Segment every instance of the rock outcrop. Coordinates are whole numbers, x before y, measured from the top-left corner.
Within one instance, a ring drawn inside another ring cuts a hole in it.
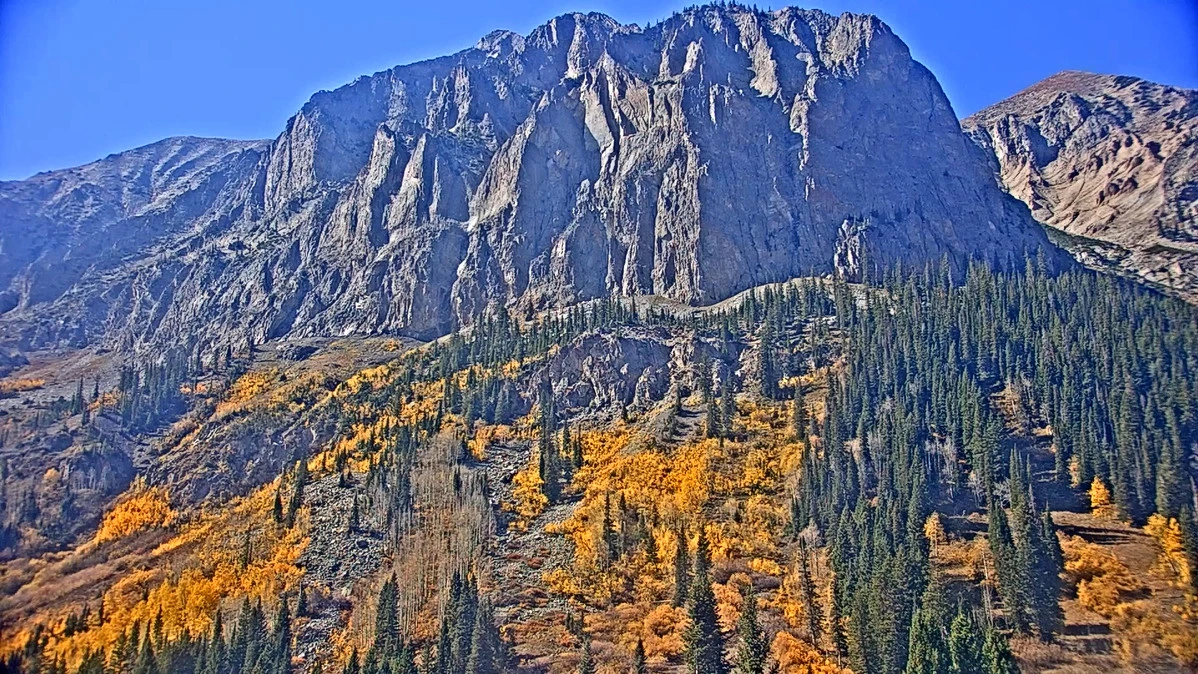
[[[939,84],[889,28],[873,16],[709,6],[691,9],[643,30],[595,13],[560,16],[525,36],[495,31],[464,52],[363,77],[340,89],[315,94],[271,144],[173,139],[82,167],[0,185],[0,340],[28,349],[63,343],[111,342],[122,346],[183,345],[212,352],[224,344],[292,336],[392,332],[429,339],[501,308],[534,311],[607,295],[655,294],[692,304],[711,304],[758,284],[838,271],[854,279],[895,264],[917,265],[946,258],[959,272],[973,259],[1022,265],[1025,254],[1045,249],[1051,263],[1062,260],[1025,207],[996,186],[987,156],[965,137]]]
[[[1198,91],[1166,86],[1131,77],[1064,71],[964,120],[962,125],[974,140],[997,158],[1000,179],[1010,193],[1026,203],[1040,222],[1079,238],[1066,238],[1066,245],[1084,261],[1101,267],[1114,267],[1174,290],[1193,301],[1198,300]]]

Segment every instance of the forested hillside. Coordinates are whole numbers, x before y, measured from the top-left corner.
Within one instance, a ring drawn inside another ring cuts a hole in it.
[[[343,672],[347,674],[419,672],[853,672],[1176,671],[1198,665],[1198,526],[1194,517],[1198,443],[1198,314],[1191,306],[1089,271],[1052,274],[1030,259],[1022,272],[1001,273],[979,264],[955,280],[949,264],[891,273],[863,284],[819,277],[760,287],[707,310],[652,297],[595,301],[537,317],[501,315],[427,345],[379,345],[376,355],[338,360],[337,354],[363,345],[326,344],[314,353],[258,344],[212,356],[185,354],[126,363],[112,387],[78,388],[77,400],[31,405],[0,418],[0,452],[53,425],[102,438],[153,436],[139,475],[86,533],[49,545],[38,527],[82,490],[73,475],[4,472],[3,644],[8,672]],[[197,489],[196,470],[221,488]]]

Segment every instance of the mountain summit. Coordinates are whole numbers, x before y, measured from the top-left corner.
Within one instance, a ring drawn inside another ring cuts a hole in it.
[[[1066,244],[1082,260],[1103,268],[1113,268],[1172,290],[1193,301],[1198,299],[1198,91],[1162,85],[1133,77],[1063,71],[963,120],[963,128],[984,148],[996,155],[1001,181],[1012,194],[1026,203],[1041,222],[1073,236]]]
[[[656,294],[693,304],[713,304],[749,287],[803,275],[839,272],[852,279],[898,263],[917,265],[946,258],[958,272],[974,258],[1004,266],[1051,245],[1026,208],[996,186],[984,153],[967,139],[936,79],[877,17],[792,9],[762,12],[737,5],[688,9],[644,30],[600,14],[563,14],[525,36],[496,31],[458,54],[391,69],[313,96],[271,144],[176,138],[81,167],[0,185],[0,335],[21,348],[101,342],[136,345],[190,342],[200,349],[289,336],[391,332],[429,339],[503,307],[531,311],[612,295]]]

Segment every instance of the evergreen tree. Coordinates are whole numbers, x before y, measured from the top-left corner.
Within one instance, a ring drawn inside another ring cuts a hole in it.
[[[271,636],[271,647],[267,655],[267,666],[262,668],[270,674],[288,674],[291,670],[290,664],[291,656],[291,621],[286,599],[279,601],[279,606]]]
[[[970,614],[962,606],[958,606],[958,610],[949,628],[948,651],[950,662],[950,671],[954,674],[969,674],[983,671],[983,644],[980,634],[980,630]]]
[[[700,525],[694,565],[694,574],[690,581],[690,590],[687,605],[689,622],[683,634],[687,667],[690,674],[725,674],[729,671],[724,658],[724,640],[719,628],[715,598],[711,586],[709,553],[704,529]]]
[[[289,527],[294,525],[296,516],[303,504],[304,491],[309,478],[309,473],[306,459],[301,459],[297,463],[294,473],[292,494],[288,505],[285,524]]]
[[[503,645],[494,623],[493,612],[489,602],[480,601],[473,629],[469,656],[466,667],[466,674],[496,674],[502,670],[501,654]]]
[[[686,603],[690,590],[690,562],[688,557],[687,542],[684,531],[680,528],[677,532],[676,537],[678,541],[674,563],[674,584],[673,605],[678,608]]]
[[[159,674],[159,669],[151,641],[147,633],[141,641],[140,650],[137,656],[135,665],[132,670],[133,674]]]
[[[758,620],[757,601],[753,588],[750,583],[742,591],[742,602],[741,615],[738,621],[737,629],[740,641],[737,652],[737,664],[734,671],[738,674],[764,674],[769,647],[765,634]]]
[[[817,600],[815,583],[810,570],[810,552],[805,542],[800,539],[797,557],[799,574],[798,583],[799,598],[804,610],[807,630],[811,643],[818,646],[820,642],[820,610]]]
[[[590,636],[584,634],[581,640],[580,659],[576,670],[577,674],[595,674],[596,668],[593,656],[591,640]]]
[[[648,674],[647,660],[643,640],[638,637],[633,656],[632,674]]]
[[[1178,518],[1182,543],[1185,553],[1188,566],[1191,591],[1198,593],[1198,524],[1195,520],[1194,514],[1190,507],[1187,505],[1180,508]]]
[[[982,651],[983,669],[984,674],[1018,674],[1018,669],[1006,639],[999,631],[992,626],[988,626],[985,630],[983,647]]]
[[[1004,509],[995,503],[989,508],[988,539],[998,581],[998,590],[1009,619],[1017,631],[1026,632],[1030,626],[1028,619],[1027,580],[1017,551],[1011,537],[1011,532]]]

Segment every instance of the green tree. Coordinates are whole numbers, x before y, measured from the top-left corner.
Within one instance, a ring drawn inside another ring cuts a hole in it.
[[[960,605],[949,629],[948,648],[951,664],[951,670],[952,674],[970,674],[983,671],[983,644],[978,627],[971,615]]]
[[[757,600],[752,584],[747,584],[742,591],[742,602],[741,615],[738,621],[737,630],[740,641],[737,652],[737,663],[735,669],[736,674],[764,674],[769,648],[766,636],[759,622]]]
[[[726,674],[728,669],[724,656],[724,640],[719,628],[715,598],[712,590],[710,576],[710,559],[704,529],[700,526],[696,551],[693,576],[690,581],[690,590],[687,605],[689,622],[683,634],[687,667],[690,674]]]
[[[633,656],[632,674],[648,674],[647,660],[643,640],[638,637]]]
[[[1018,668],[1011,652],[1006,638],[993,626],[986,626],[982,654],[984,674],[1018,674]]]
[[[690,562],[688,557],[687,542],[684,530],[680,527],[676,534],[677,542],[677,547],[674,562],[674,583],[673,606],[679,607],[685,604],[689,595],[690,575]]]
[[[589,635],[584,634],[581,640],[580,659],[576,670],[578,674],[595,674],[596,670],[592,649],[591,639]]]

